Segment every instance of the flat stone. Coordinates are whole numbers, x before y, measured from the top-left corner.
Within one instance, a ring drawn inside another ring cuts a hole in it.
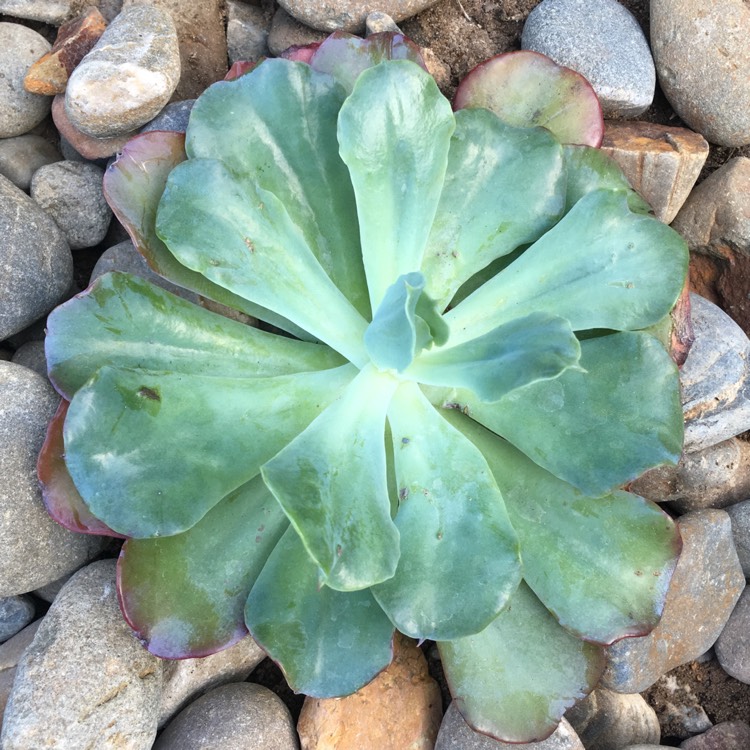
[[[750,443],[735,437],[699,451],[682,455],[677,465],[660,467],[647,472],[629,486],[631,491],[655,502],[669,502],[671,508],[682,514],[694,510],[705,508],[726,508],[730,514],[734,504],[750,496]]]
[[[0,499],[0,596],[10,596],[29,592],[77,569],[101,551],[103,543],[102,538],[71,532],[54,522],[44,507],[38,482],[36,467],[37,457],[43,443],[48,423],[56,410],[60,399],[46,378],[21,365],[0,360]]]
[[[606,121],[602,150],[616,161],[633,187],[653,208],[655,216],[665,223],[670,224],[686,200],[699,175],[708,155],[709,146],[703,137],[684,128],[665,126],[647,122],[619,121]]]
[[[153,746],[153,750],[252,750],[297,750],[298,742],[292,719],[286,706],[273,692],[262,686],[246,682],[237,682],[216,688],[192,703],[171,722]]]
[[[87,5],[91,4],[92,0],[0,0],[0,12],[18,18],[44,22],[55,26],[59,26]]]
[[[35,613],[35,607],[33,601],[27,596],[0,597],[0,642],[6,641],[22,630],[34,619]]]
[[[683,548],[671,581],[660,623],[648,636],[621,640],[608,649],[608,664],[600,683],[601,687],[624,693],[642,692],[670,670],[697,658],[711,648],[718,638],[745,586],[745,580],[733,543],[729,515],[724,511],[711,509],[692,512],[681,517],[678,523],[683,542]]]
[[[85,134],[95,138],[109,138],[129,133],[152,119],[166,105],[177,86],[180,75],[180,57],[176,30],[171,17],[168,13],[152,5],[131,5],[124,9],[108,27],[92,50],[88,53],[69,78],[65,96],[65,110],[73,126]]]
[[[313,28],[329,32],[340,30],[357,33],[364,30],[366,18],[371,12],[379,11],[387,14],[397,22],[415,15],[435,4],[438,0],[367,0],[363,3],[352,0],[280,0],[279,4],[292,16],[302,23]]]
[[[416,643],[397,632],[394,644],[394,658],[391,664],[368,684],[350,696],[328,699],[305,698],[297,727],[304,750],[350,750],[354,748],[377,748],[381,750],[401,750],[408,748],[427,750],[433,746],[438,733],[442,716],[440,691],[435,681],[428,674],[426,660]]]
[[[726,510],[730,517],[734,542],[740,563],[746,578],[750,578],[750,500],[744,500],[728,507]],[[745,495],[750,495],[750,492]]]
[[[34,371],[46,378],[47,376],[47,367],[44,343],[43,341],[30,341],[21,345],[16,351],[11,359],[13,363],[21,365]]]
[[[53,144],[39,135],[27,134],[6,139],[0,140],[0,173],[23,191],[28,191],[33,173],[40,167],[62,159],[59,149]]]
[[[269,54],[268,47],[268,36],[270,31],[271,17],[262,8],[237,0],[227,0],[227,41],[229,61],[231,65],[238,61],[256,61]]]
[[[691,295],[691,311],[695,339],[687,359],[680,372],[685,429],[685,451],[692,452],[704,449],[742,433],[750,429],[750,395],[749,372],[750,341],[739,325],[717,306],[696,295]]]
[[[173,101],[197,98],[210,84],[223,79],[227,71],[227,46],[223,0],[149,0],[149,4],[171,16],[176,29],[179,49],[180,67],[179,81],[172,96]],[[143,1],[141,0],[124,0],[123,9],[129,8]]]
[[[543,0],[530,12],[523,29],[521,44],[523,49],[536,51],[546,55],[559,64],[579,72],[591,83],[599,98],[605,117],[637,117],[650,106],[654,95],[656,74],[648,43],[638,23],[631,13],[615,0],[599,0],[595,4],[584,0]]]
[[[639,694],[623,694],[604,689],[596,689],[588,696],[566,712],[566,717],[587,750],[618,750],[630,744],[641,743],[658,743],[660,738],[660,724],[655,712]]]
[[[40,168],[34,175],[31,185],[31,197],[52,217],[63,232],[71,249],[88,248],[98,244],[104,239],[112,217],[112,212],[104,197],[102,183],[104,171],[93,164],[71,161],[61,161]]]
[[[321,42],[327,37],[329,33],[313,29],[301,23],[286,12],[283,8],[279,7],[273,17],[267,41],[268,47],[271,55],[278,56],[288,48],[294,46],[305,46],[312,43]]]
[[[750,7],[745,0],[717,0],[707,3],[702,0],[650,0],[650,27],[651,45],[661,88],[675,111],[688,126],[701,134],[712,143],[725,146],[739,146],[750,143],[750,48],[747,43],[750,36]]]
[[[105,250],[93,268],[90,280],[90,284],[105,273],[115,271],[130,273],[145,279],[158,286],[172,293],[199,304],[200,299],[198,295],[191,291],[178,286],[160,276],[150,269],[145,259],[135,248],[131,240],[127,240]]]
[[[546,739],[539,742],[515,744],[502,742],[475,731],[468,725],[454,703],[451,703],[443,719],[437,739],[434,750],[585,750],[584,746],[567,720],[563,718],[554,733]]]
[[[265,657],[265,653],[249,635],[233,646],[206,657],[180,660],[165,661],[163,671],[163,686],[161,694],[158,725],[161,729],[172,717],[180,711],[196,696],[226,683],[245,681],[255,668]]]
[[[46,747],[75,748],[116,748],[124,750],[150,750],[156,735],[159,697],[162,675],[162,661],[147,652],[135,638],[125,622],[117,602],[114,559],[91,564],[77,573],[63,588],[40,625],[35,637],[18,664],[16,678],[5,713],[1,742],[4,750],[35,750]]]
[[[72,256],[64,236],[53,220],[28,196],[4,177],[0,175],[0,237],[2,237],[3,261],[0,265],[0,341],[22,330],[50,311],[63,297],[73,280]]]
[[[54,97],[51,110],[54,123],[61,135],[61,147],[66,159],[71,162],[71,155],[66,152],[66,144],[74,149],[75,153],[86,160],[96,160],[109,158],[122,149],[131,137],[137,134],[137,130],[109,138],[98,138],[92,137],[82,132],[75,127],[68,117],[65,106],[65,96],[61,94]]]
[[[140,132],[143,133],[157,130],[177,132],[185,132],[188,124],[191,110],[196,100],[192,99],[169,103],[155,118],[144,126]]]
[[[716,725],[701,735],[686,739],[680,745],[681,750],[747,750],[750,746],[750,724],[744,721],[727,721]]]
[[[106,21],[96,7],[90,7],[84,16],[71,20],[60,27],[55,41],[50,51],[32,65],[27,72],[24,81],[24,87],[28,92],[52,96],[64,92],[70,75],[83,58],[94,46],[106,28]]]
[[[750,589],[746,589],[742,594],[715,645],[715,651],[717,659],[726,673],[745,683],[750,685]]]
[[[0,78],[0,138],[9,138],[27,133],[46,117],[50,108],[50,100],[46,97],[26,91],[23,87],[23,77],[31,64],[50,49],[50,44],[40,34],[21,24],[1,22],[0,27],[0,68],[3,74]]]

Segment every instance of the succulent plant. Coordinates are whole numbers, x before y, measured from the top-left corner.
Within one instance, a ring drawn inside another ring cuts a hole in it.
[[[678,460],[683,439],[677,368],[650,329],[667,321],[684,285],[688,253],[678,234],[652,217],[614,164],[589,146],[562,145],[545,127],[512,127],[481,105],[453,111],[407,39],[385,34],[365,41],[336,33],[319,47],[268,60],[206,90],[192,111],[187,134],[152,132],[133,139],[104,177],[107,200],[155,271],[240,319],[219,314],[128,274],[109,273],[49,316],[47,344],[49,375],[65,401],[52,424],[39,462],[46,503],[54,517],[71,529],[126,537],[118,567],[118,593],[127,620],[152,653],[169,658],[201,656],[229,646],[249,631],[282,669],[294,690],[325,698],[352,693],[389,665],[394,631],[436,642],[454,698],[472,727],[507,741],[530,741],[552,733],[564,710],[592,689],[603,669],[605,643],[649,632],[657,622],[681,542],[672,522],[657,506],[619,488],[651,467]]]

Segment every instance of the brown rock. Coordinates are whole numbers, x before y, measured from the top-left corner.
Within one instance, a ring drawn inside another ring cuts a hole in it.
[[[46,95],[55,95],[65,91],[69,75],[100,38],[106,27],[106,21],[96,7],[91,7],[84,15],[61,26],[51,50],[31,66],[24,79],[24,88],[29,92]]]
[[[222,13],[224,3],[220,0],[148,0],[148,4],[156,7],[170,14],[176,27],[181,64],[180,79],[170,101],[178,101],[197,98],[210,84],[223,79],[228,69],[226,32]],[[133,5],[143,4],[143,0],[124,0],[123,8]]]
[[[325,699],[306,698],[297,726],[303,750],[432,750],[436,739],[442,717],[440,689],[428,674],[426,660],[414,641],[398,634],[395,641],[393,662],[370,683],[352,695],[343,698]]]
[[[628,121],[607,121],[601,149],[617,162],[634,188],[652,207],[657,218],[666,223],[672,221],[687,198],[697,179],[708,155],[709,145],[702,136],[684,128],[670,127],[648,122]]]
[[[54,97],[52,105],[52,116],[55,124],[60,133],[80,155],[88,159],[93,160],[110,157],[120,150],[136,132],[128,133],[110,138],[95,138],[83,133],[73,126],[65,110],[65,98],[62,93]]]
[[[608,649],[608,664],[599,686],[623,693],[642,692],[670,670],[697,658],[708,650],[718,638],[745,586],[745,579],[733,542],[730,518],[725,511],[712,509],[692,512],[681,517],[679,527],[683,542],[683,549],[671,581],[660,623],[648,636],[621,640]]]

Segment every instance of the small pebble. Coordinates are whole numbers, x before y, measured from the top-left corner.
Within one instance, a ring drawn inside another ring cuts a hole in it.
[[[47,367],[44,344],[44,341],[29,341],[20,346],[13,355],[11,362],[21,365],[30,369],[47,378]]]
[[[364,30],[366,18],[372,12],[377,11],[387,14],[396,22],[409,18],[434,5],[438,0],[368,0],[364,3],[353,0],[280,0],[279,5],[300,22],[316,29],[329,32],[340,30],[357,33]]]
[[[659,467],[647,472],[629,486],[631,491],[655,502],[669,502],[671,508],[682,514],[694,510],[705,508],[725,508],[730,512],[734,504],[750,496],[750,443],[736,437],[696,452],[683,454],[676,466]]]
[[[375,11],[368,14],[365,22],[366,34],[367,36],[378,33],[390,32],[391,33],[402,33],[393,18],[389,15],[381,11]]]
[[[729,506],[726,510],[730,517],[734,542],[740,563],[746,578],[750,578],[750,500],[746,500]],[[746,494],[750,495],[750,491]]]
[[[428,673],[426,660],[416,643],[397,632],[394,641],[394,658],[391,664],[368,684],[354,694],[341,698],[324,699],[306,698],[298,722],[297,729],[305,750],[332,750],[330,738],[335,737],[339,748],[377,748],[381,750],[402,750],[409,747],[428,748],[434,743],[439,730],[442,714],[440,692],[436,682]]]
[[[746,589],[741,596],[715,645],[716,656],[724,671],[736,679],[750,685],[750,589]]]
[[[23,78],[28,68],[41,56],[50,50],[50,44],[40,34],[21,24],[1,22],[0,27],[0,93],[0,138],[9,138],[27,133],[46,117],[50,109],[50,101],[48,97],[30,93],[23,88]]]
[[[728,721],[720,723],[710,729],[703,734],[686,739],[680,745],[681,750],[747,750],[750,746],[750,723],[739,721]]]
[[[746,431],[750,426],[750,385],[748,367],[750,355],[750,340],[733,319],[717,306],[699,296],[691,294],[691,312],[695,338],[687,359],[680,372],[685,428],[685,451],[692,452],[702,450]]]
[[[0,642],[6,641],[15,635],[23,629],[34,619],[35,613],[35,607],[29,596],[12,596],[0,598]]]
[[[231,647],[210,655],[199,658],[164,661],[163,678],[163,687],[161,692],[158,725],[160,729],[176,714],[182,710],[196,696],[226,683],[243,681],[249,677],[257,665],[266,657],[265,653],[249,635]]]
[[[297,750],[299,746],[289,710],[273,692],[262,686],[246,682],[237,682],[213,689],[193,702],[170,723],[153,746],[153,750],[267,750]]]
[[[140,132],[143,133],[158,130],[162,131],[185,132],[187,127],[192,108],[196,100],[192,99],[169,103],[155,118],[144,126]]]
[[[713,0],[709,4],[703,0],[650,0],[650,26],[651,44],[661,88],[675,111],[687,125],[713,143],[725,146],[740,146],[750,143],[750,9],[746,0]]]
[[[61,161],[40,168],[34,175],[31,185],[31,196],[55,221],[63,232],[71,249],[78,249],[92,247],[103,240],[113,215],[104,197],[102,186],[103,170],[92,164],[70,161]]]
[[[39,135],[27,134],[6,139],[0,140],[0,173],[22,190],[28,191],[34,172],[40,167],[61,160],[62,156],[57,147]]]
[[[708,143],[699,135],[684,128],[664,126],[649,122],[607,121],[601,149],[616,161],[631,184],[653,209],[656,217],[665,223],[670,224],[686,200],[698,177],[709,153]]]
[[[566,712],[566,717],[587,750],[617,750],[629,744],[642,743],[657,743],[660,738],[660,726],[655,712],[639,694],[623,694],[600,688],[595,690],[588,696]]]
[[[124,748],[138,750],[150,748],[156,736],[159,695],[162,678],[162,662],[143,648],[127,625],[117,602],[114,559],[92,564],[80,571],[65,585],[45,616],[34,639],[19,662],[13,688],[5,712],[2,740],[3,750],[30,750],[47,747],[72,748]]]
[[[279,7],[273,17],[267,41],[268,47],[271,55],[278,56],[289,47],[296,46],[303,46],[317,42],[321,42],[327,37],[328,33],[313,29],[301,23],[288,14],[283,8]]]
[[[585,750],[584,746],[567,720],[563,718],[554,733],[546,739],[539,742],[515,744],[502,742],[475,731],[466,723],[455,704],[451,703],[443,719],[437,739],[434,750]]]
[[[270,17],[259,7],[236,0],[227,0],[227,42],[230,65],[238,61],[256,61],[269,54],[268,47],[268,37],[270,29]]]
[[[51,110],[54,123],[61,136],[61,151],[68,161],[105,159],[112,156],[123,148],[130,138],[137,134],[137,130],[109,138],[95,138],[83,133],[75,127],[68,117],[65,107],[65,96],[61,94],[54,97]],[[70,153],[69,149],[73,149],[74,153]]]
[[[4,177],[0,175],[0,236],[2,240],[2,263],[0,269],[0,341],[24,329],[46,314],[61,300],[73,281],[73,264],[70,249],[62,233],[53,220],[28,196]]]
[[[648,636],[621,640],[608,648],[608,664],[599,686],[618,692],[629,693],[643,692],[669,670],[698,658],[713,645],[727,622],[745,586],[745,580],[733,543],[729,516],[723,510],[701,510],[681,516],[678,523],[683,542],[683,548],[671,581],[660,623]]]
[[[10,596],[29,592],[79,568],[102,550],[105,538],[74,533],[57,524],[49,515],[44,507],[36,471],[37,458],[45,437],[48,424],[61,400],[46,378],[21,365],[0,361],[0,476],[4,479],[0,484],[0,596]]]
[[[151,5],[132,5],[123,9],[106,30],[95,46],[72,73],[68,82],[65,97],[65,111],[73,126],[85,134],[95,138],[110,138],[128,133],[150,121],[168,102],[177,85],[180,75],[180,57],[175,26],[169,14]]]
[[[559,64],[579,72],[591,83],[599,98],[605,117],[635,118],[650,106],[654,95],[656,74],[648,43],[638,23],[629,11],[614,0],[598,0],[595,4],[585,0],[542,0],[528,16],[522,34],[522,48],[545,54]]]
[[[96,7],[90,7],[85,15],[63,24],[58,31],[57,37],[50,51],[32,65],[27,72],[24,81],[24,86],[27,91],[50,96],[64,92],[70,75],[86,54],[90,51],[101,36],[106,27],[106,21]]]
[[[711,727],[712,723],[694,690],[695,683],[684,679],[682,670],[676,669],[662,676],[649,691],[648,696],[659,695],[658,702],[656,708],[662,735],[683,739],[705,731]]]

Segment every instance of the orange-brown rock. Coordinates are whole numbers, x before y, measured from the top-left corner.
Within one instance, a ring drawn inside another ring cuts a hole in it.
[[[106,28],[106,21],[96,7],[89,7],[85,15],[61,25],[51,50],[30,67],[24,79],[24,88],[31,93],[53,95],[64,92],[70,74],[97,42]]]
[[[414,641],[397,634],[395,642],[393,662],[369,684],[350,696],[331,699],[306,699],[298,723],[302,750],[432,750],[442,720],[441,697],[437,684],[428,674],[426,660]]]
[[[642,121],[607,121],[601,149],[617,162],[636,191],[652,206],[655,216],[665,223],[671,223],[688,196],[699,175],[708,154],[708,144],[702,136],[684,128],[670,127]]]

